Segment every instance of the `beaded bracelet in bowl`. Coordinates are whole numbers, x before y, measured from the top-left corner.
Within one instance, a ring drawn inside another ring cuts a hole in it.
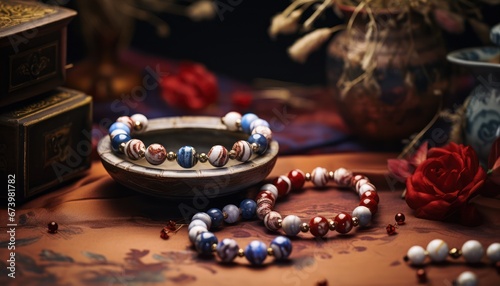
[[[177,152],[167,151],[163,145],[156,143],[150,144],[147,148],[141,140],[132,138],[131,135],[142,132],[147,128],[148,120],[143,114],[135,114],[129,117],[125,116],[119,117],[116,122],[110,126],[109,131],[111,147],[114,152],[124,153],[130,160],[139,160],[145,158],[147,162],[153,165],[159,165],[167,161],[176,161],[182,168],[191,168],[195,166],[198,161],[202,163],[208,162],[215,167],[223,167],[228,163],[229,159],[245,162],[249,161],[253,155],[261,155],[265,153],[272,138],[272,132],[269,127],[269,123],[251,112],[243,115],[233,111],[226,114],[221,120],[228,130],[236,132],[241,131],[251,136],[246,140],[240,140],[235,143],[229,152],[223,145],[215,145],[206,153],[198,153],[194,147],[190,146],[183,146]]]

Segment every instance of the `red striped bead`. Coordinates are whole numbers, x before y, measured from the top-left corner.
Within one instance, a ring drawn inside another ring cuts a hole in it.
[[[369,198],[375,200],[378,204],[379,202],[379,197],[376,191],[367,191],[361,195],[360,199],[362,200],[366,198]]]
[[[274,195],[269,191],[262,191],[258,193],[255,200],[258,205],[261,201],[266,201],[274,205],[275,201]]]
[[[278,196],[281,197],[282,197],[289,193],[291,189],[291,184],[290,179],[286,176],[282,175],[280,176],[274,180],[273,184],[277,187],[278,191]]]
[[[378,209],[378,204],[374,199],[368,198],[364,198],[363,200],[362,198],[359,205],[362,206],[364,206],[368,208],[372,214],[373,215],[375,215],[377,213]]]

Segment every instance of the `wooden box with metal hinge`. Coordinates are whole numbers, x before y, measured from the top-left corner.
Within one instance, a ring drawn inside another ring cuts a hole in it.
[[[47,5],[34,1],[28,2],[0,0],[0,107],[4,106],[34,97],[62,85],[65,81],[66,59],[66,32],[68,23],[76,15],[75,11],[57,6]]]

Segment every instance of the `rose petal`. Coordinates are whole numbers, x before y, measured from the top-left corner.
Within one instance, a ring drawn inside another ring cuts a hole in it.
[[[413,166],[411,166],[409,162],[403,159],[389,159],[388,162],[388,168],[390,175],[399,181],[404,183],[409,176],[411,176],[414,170]]]
[[[422,143],[413,156],[407,161],[411,162],[409,163],[416,167],[426,160],[427,159],[428,147],[428,142],[426,141],[423,143]]]
[[[443,200],[434,200],[423,206],[415,210],[415,216],[419,218],[422,218],[432,220],[443,220],[449,217],[450,205],[449,203]]]

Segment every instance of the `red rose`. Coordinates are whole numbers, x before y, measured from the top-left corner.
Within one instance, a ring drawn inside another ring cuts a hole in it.
[[[477,155],[471,147],[452,143],[442,148],[431,148],[428,153],[427,159],[418,165],[413,175],[410,176],[406,182],[407,191],[405,199],[408,205],[414,210],[417,217],[434,220],[445,220],[458,219],[462,224],[469,225],[479,224],[479,215],[472,204],[467,203],[479,192],[486,177],[486,173],[480,165]]]

